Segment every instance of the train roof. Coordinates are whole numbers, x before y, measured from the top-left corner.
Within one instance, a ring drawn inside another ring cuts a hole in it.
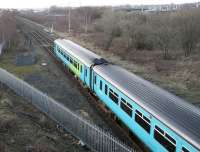
[[[90,65],[94,64],[95,60],[100,59],[102,58],[89,50],[69,40],[63,39],[56,39],[58,40],[53,41],[66,51],[66,53],[69,52],[71,54],[83,63],[88,66],[92,66]]]
[[[200,149],[200,113],[199,109],[176,96],[141,78],[130,72],[116,65],[106,64],[108,65],[99,65],[94,67],[94,71],[101,76],[106,80],[116,87],[128,97],[134,101],[143,108],[150,113],[150,114],[158,119],[178,134],[184,138],[190,143],[196,147],[196,148]]]

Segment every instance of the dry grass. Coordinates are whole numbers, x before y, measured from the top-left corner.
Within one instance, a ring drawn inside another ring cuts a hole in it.
[[[15,128],[17,123],[16,124],[16,120],[0,120],[0,129],[1,131],[0,132],[7,132],[12,129]]]
[[[26,147],[28,148],[26,150],[29,152],[56,152],[50,148],[49,147],[51,146],[44,144],[36,144],[33,146]]]

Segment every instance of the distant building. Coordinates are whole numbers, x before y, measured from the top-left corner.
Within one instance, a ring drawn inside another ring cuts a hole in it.
[[[176,11],[182,9],[195,8],[199,8],[200,6],[200,2],[198,2],[196,3],[179,4],[172,4],[174,3],[170,4],[156,5],[127,5],[119,6],[112,8],[115,10],[129,11],[136,12],[165,12]]]

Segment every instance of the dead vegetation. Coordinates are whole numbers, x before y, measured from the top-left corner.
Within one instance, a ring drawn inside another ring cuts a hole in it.
[[[57,152],[55,150],[51,149],[49,145],[36,144],[32,146],[28,146],[26,149],[27,152]]]
[[[7,43],[7,47],[9,48],[16,43],[13,41],[13,37],[16,33],[16,21],[14,13],[13,13],[9,11],[5,10],[1,12],[0,17],[0,44],[3,43]]]
[[[15,127],[16,127],[16,120],[0,120],[0,132],[2,133],[3,132],[7,132]]]

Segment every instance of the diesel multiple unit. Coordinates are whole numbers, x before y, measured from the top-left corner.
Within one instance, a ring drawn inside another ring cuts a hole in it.
[[[146,145],[154,152],[200,152],[200,110],[189,104],[178,97],[164,90],[141,78],[116,65],[112,64],[90,51],[69,40],[61,39],[54,40],[54,48],[53,52],[59,60],[77,76],[115,115]]]

